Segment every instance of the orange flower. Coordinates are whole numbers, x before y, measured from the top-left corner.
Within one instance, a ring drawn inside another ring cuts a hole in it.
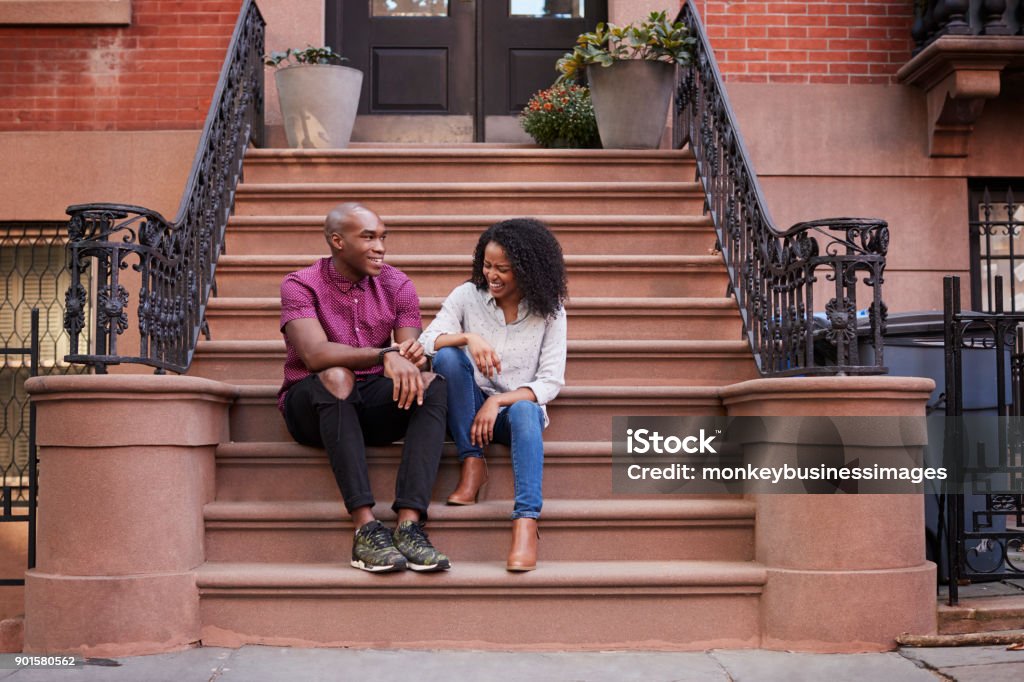
[[[552,109],[552,105],[551,102],[545,102],[543,106],[544,109],[546,110],[550,110]]]

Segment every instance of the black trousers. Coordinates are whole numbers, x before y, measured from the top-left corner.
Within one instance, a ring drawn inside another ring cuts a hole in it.
[[[351,394],[340,400],[324,387],[317,375],[313,374],[292,386],[286,395],[284,417],[291,436],[301,444],[325,448],[348,511],[375,504],[369,479],[365,447],[389,444],[406,437],[396,480],[393,510],[404,508],[418,510],[425,519],[440,461],[446,430],[446,383],[442,376],[436,376],[425,391],[422,405],[413,404],[409,410],[399,409],[393,399],[393,381],[379,374],[357,382]]]

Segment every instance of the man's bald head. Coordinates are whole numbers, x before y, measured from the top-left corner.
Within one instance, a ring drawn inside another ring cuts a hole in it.
[[[347,228],[359,230],[366,226],[374,227],[380,219],[374,212],[357,202],[346,202],[334,207],[327,215],[324,229],[325,239],[331,244],[331,235],[335,233],[341,234]]]

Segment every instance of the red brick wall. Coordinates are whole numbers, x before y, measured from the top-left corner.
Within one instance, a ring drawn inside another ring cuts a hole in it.
[[[132,0],[132,25],[121,27],[0,27],[0,131],[67,131],[196,129],[202,127],[242,0]]]
[[[736,82],[824,83],[854,84],[861,83],[895,83],[895,72],[910,59],[913,42],[910,33],[913,16],[913,0],[821,0],[764,2],[756,0],[696,0],[725,80]]]

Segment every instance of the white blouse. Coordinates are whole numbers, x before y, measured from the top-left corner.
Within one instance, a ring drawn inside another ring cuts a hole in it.
[[[564,379],[567,349],[567,324],[565,311],[562,307],[552,319],[546,319],[529,311],[525,301],[520,302],[516,321],[506,324],[504,314],[489,291],[480,291],[472,282],[466,282],[453,290],[445,300],[439,313],[418,339],[428,356],[436,355],[435,340],[442,334],[467,332],[477,334],[487,341],[500,356],[502,372],[491,378],[484,376],[474,364],[474,375],[477,386],[488,396],[527,387],[531,389],[542,407],[555,398],[565,383]],[[548,420],[545,408],[545,425]]]

